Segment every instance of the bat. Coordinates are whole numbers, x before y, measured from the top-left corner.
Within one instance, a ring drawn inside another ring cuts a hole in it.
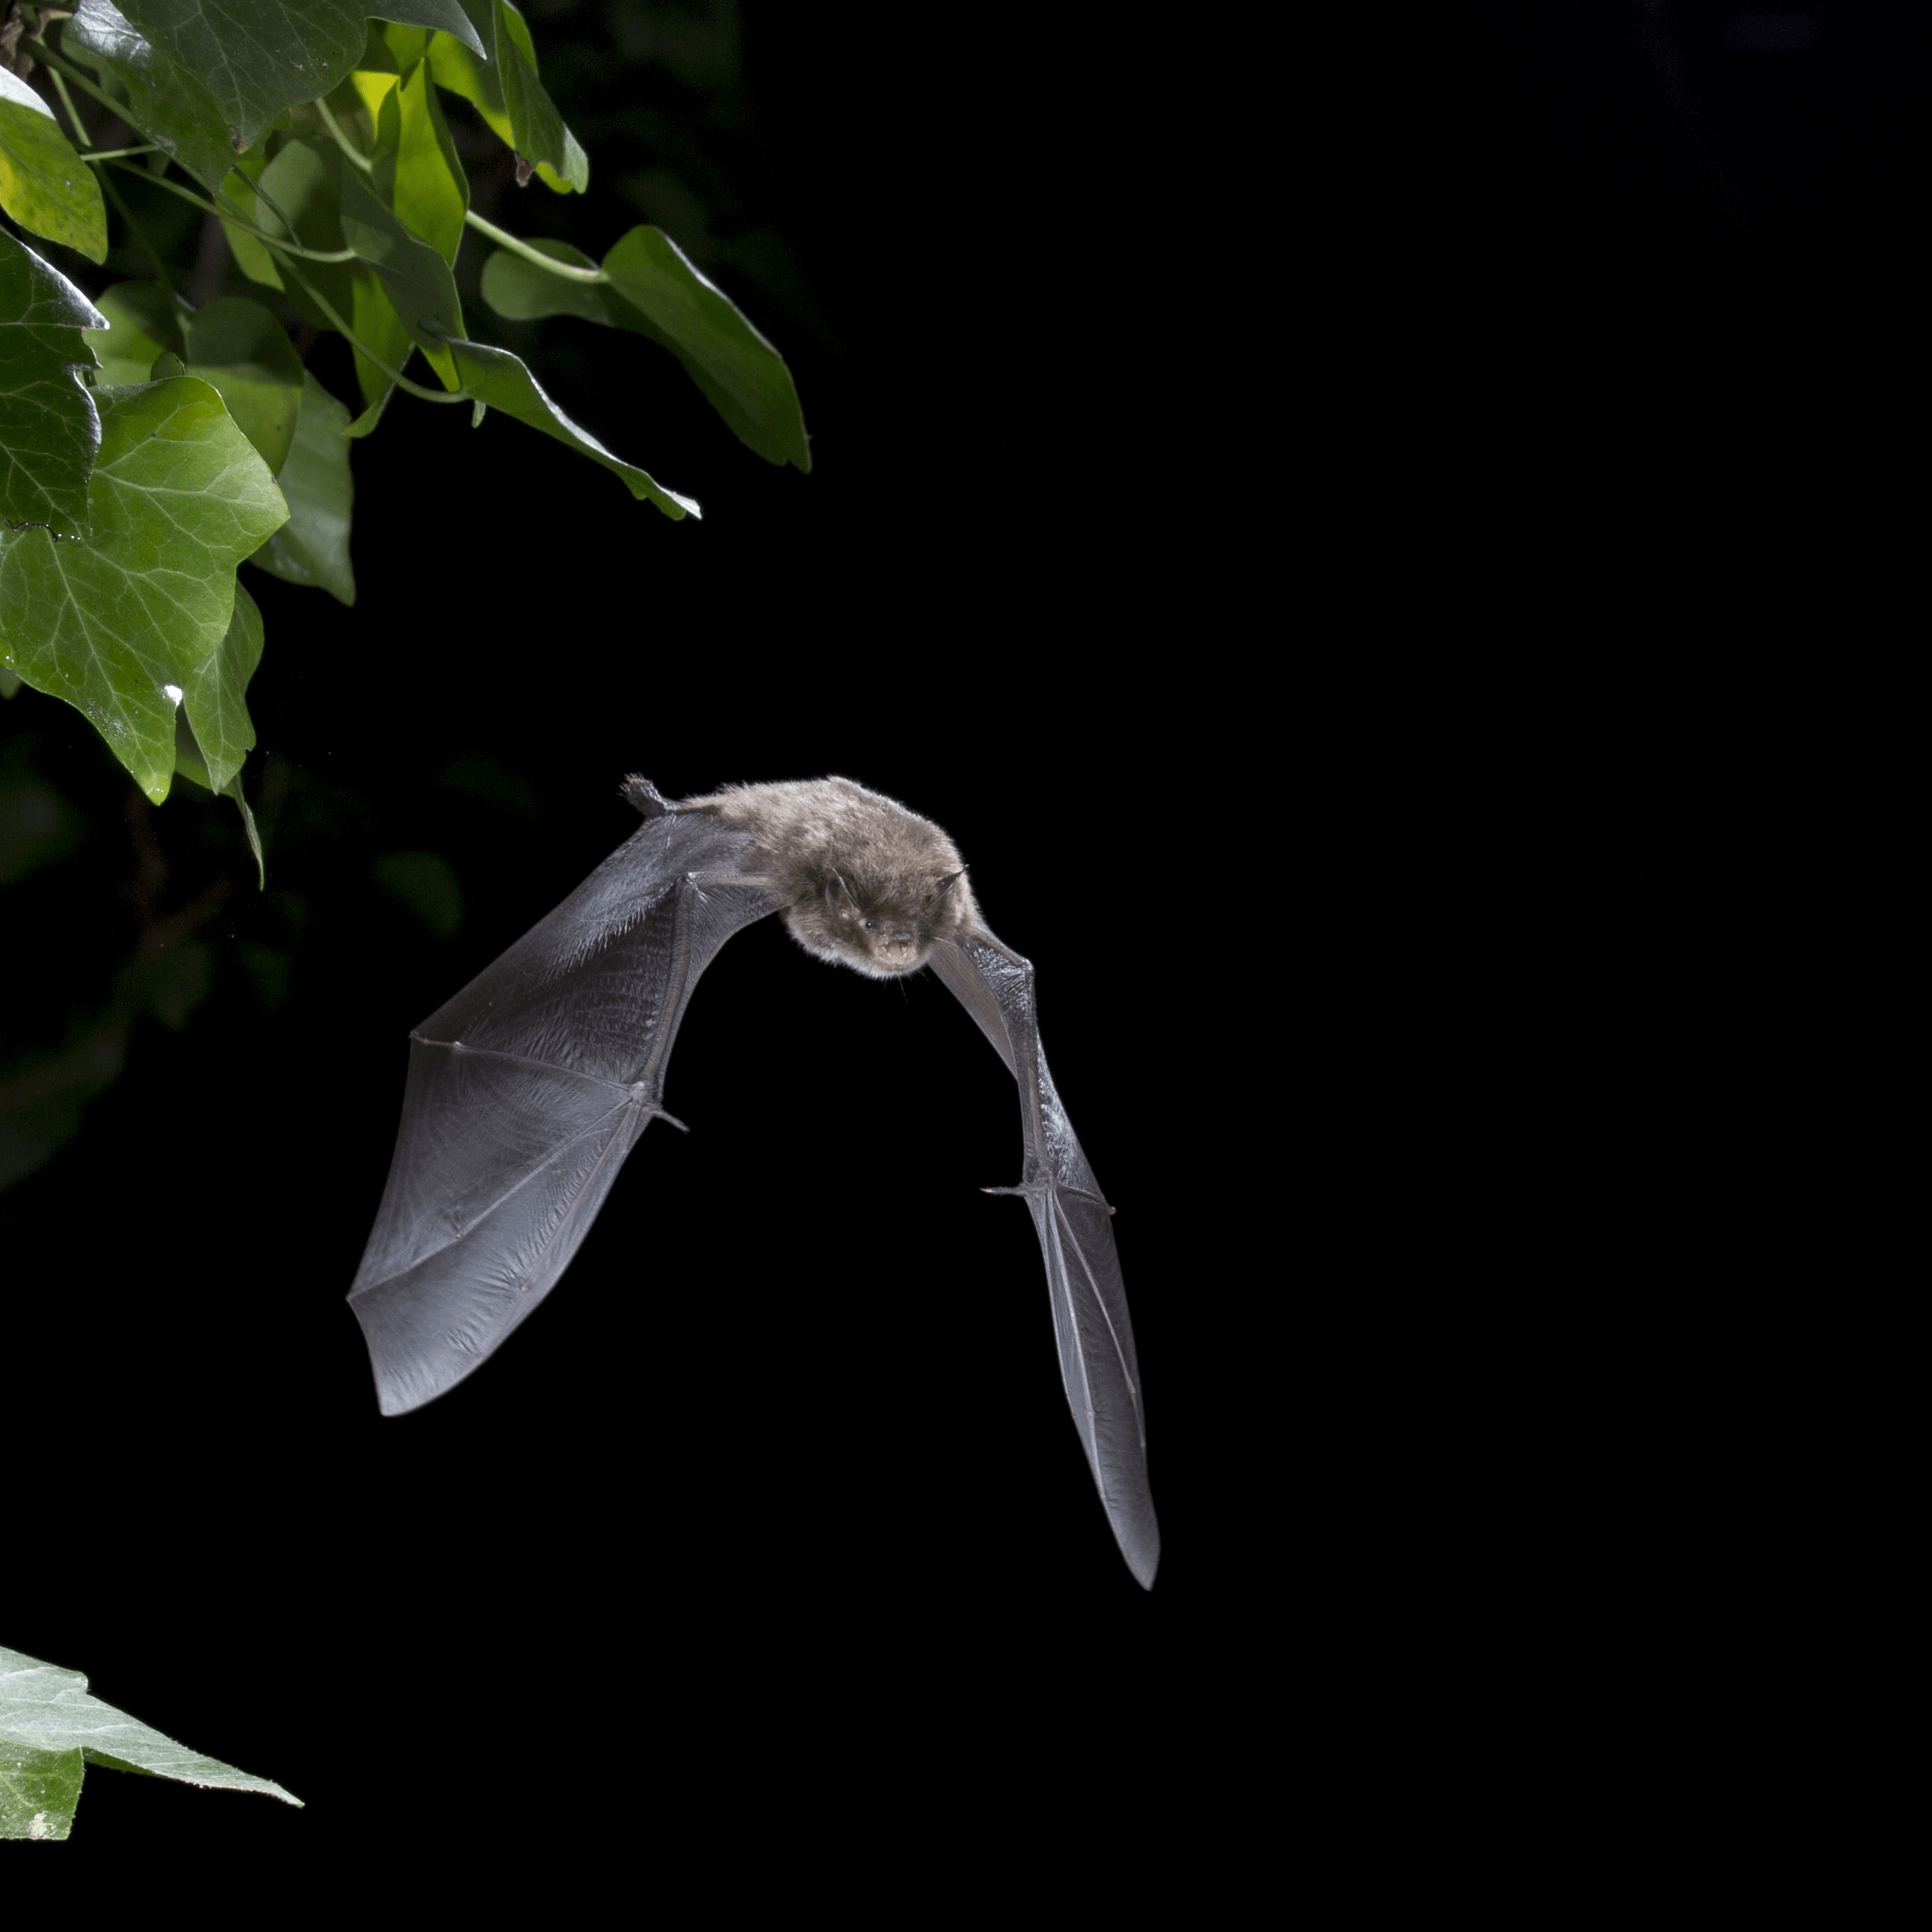
[[[368,1342],[382,1413],[410,1412],[451,1389],[488,1358],[554,1287],[603,1204],[619,1168],[653,1120],[684,1127],[663,1105],[670,1052],[697,980],[727,939],[774,911],[808,953],[879,979],[930,968],[982,1030],[1017,1083],[1024,1135],[1019,1184],[982,1190],[1025,1200],[1044,1256],[1062,1381],[1082,1444],[1120,1548],[1135,1578],[1151,1588],[1160,1540],[1147,1472],[1140,1378],[1111,1217],[1052,1082],[1039,1040],[1032,964],[998,940],[982,920],[958,852],[942,830],[846,778],[735,786],[673,804],[634,775],[622,788],[645,822],[563,902],[412,1032],[400,1131],[384,1193],[350,1300]]]

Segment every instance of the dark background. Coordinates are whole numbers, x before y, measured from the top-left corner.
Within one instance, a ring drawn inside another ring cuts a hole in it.
[[[1592,882],[1658,918],[1639,886],[1660,803],[1724,852],[1686,754],[1738,730],[1739,658],[1802,682],[1813,614],[1870,622],[1898,515],[1875,482],[1903,394],[1923,20],[1906,8],[1634,4],[1501,16],[1432,39],[1389,28],[1367,47],[1074,29],[1022,16],[812,19],[806,9],[601,6],[530,10],[551,92],[590,152],[592,191],[580,204],[504,180],[480,143],[478,204],[506,225],[601,250],[634,220],[655,220],[784,350],[800,382],[816,468],[767,469],[711,418],[668,362],[566,322],[472,326],[524,352],[565,406],[620,454],[704,502],[674,527],[568,452],[505,422],[398,401],[358,451],[355,610],[251,574],[268,654],[250,694],[262,742],[248,782],[268,842],[269,884],[256,893],[226,806],[183,786],[158,813],[128,790],[98,742],[61,708],[25,693],[7,710],[0,784],[26,854],[4,899],[18,1078],[8,1145],[43,1163],[0,1198],[36,1586],[11,1592],[8,1640],[195,1747],[278,1778],[310,1802],[302,1813],[104,1773],[90,1778],[78,1828],[88,1840],[244,1834],[298,1856],[398,1830],[650,1846],[721,1809],[898,1820],[994,1846],[1049,1832],[1095,1778],[1137,1850],[1166,1797],[1223,1793],[1217,1824],[1181,1848],[1273,1842],[1274,1766],[1352,1828],[1420,1790],[1508,1791],[1536,1766],[1600,1761],[1694,1669],[1712,1715],[1755,1640],[1739,1597],[1789,1561],[1794,1538],[1849,1579],[1870,1576],[1867,1520],[1847,1491],[1894,1450],[1882,1412],[1847,1444],[1841,1364],[1815,1334],[1817,1401],[1746,1432],[1746,1456],[1708,1420],[1736,1394],[1730,1304],[1652,1219],[1658,1163],[1627,1160],[1622,1109],[1670,1082],[1640,1000],[1564,895]],[[806,959],[775,925],[734,940],[706,976],[678,1046],[668,1096],[689,1136],[653,1132],[559,1290],[484,1370],[430,1410],[376,1415],[359,1335],[342,1299],[380,1197],[410,1028],[565,893],[634,824],[616,782],[640,770],[673,796],[734,780],[844,772],[905,800],[961,844],[991,923],[1035,963],[1054,1072],[1111,1199],[1143,1364],[1166,1553],[1150,1595],[1112,1549],[1058,1392],[1037,1255],[1023,1210],[974,1192],[1011,1180],[1018,1142],[1010,1085],[935,982],[880,986]],[[1164,1050],[1177,934],[1214,989],[1178,1062]],[[1848,1664],[1822,1714],[1849,1729],[1870,1703]],[[1604,830],[1600,778],[1643,806]]]

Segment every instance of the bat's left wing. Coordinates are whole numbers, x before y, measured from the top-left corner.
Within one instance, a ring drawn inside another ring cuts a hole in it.
[[[623,1160],[663,1106],[664,1071],[696,979],[727,938],[776,908],[764,879],[747,870],[748,838],[705,814],[671,812],[640,779],[628,792],[648,820],[552,913],[412,1033],[402,1123],[384,1196],[350,1300],[366,1336],[385,1414],[418,1408],[472,1372],[543,1300],[577,1250]]]
[[[985,1190],[1025,1198],[1046,1260],[1063,1384],[1077,1430],[1120,1550],[1136,1580],[1150,1588],[1160,1554],[1160,1535],[1148,1478],[1140,1378],[1110,1215],[1054,1088],[1040,1044],[1031,964],[988,937],[936,944],[929,958],[934,971],[971,1014],[1017,1079],[1022,1109],[1024,1148],[1021,1185]]]

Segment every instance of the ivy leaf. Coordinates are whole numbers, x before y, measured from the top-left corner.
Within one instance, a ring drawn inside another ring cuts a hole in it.
[[[157,358],[165,352],[182,356],[185,347],[182,326],[187,311],[170,291],[157,283],[125,282],[111,286],[98,299],[105,327],[88,329],[86,337],[99,363],[99,381],[108,386],[145,383]]]
[[[280,471],[292,443],[302,391],[304,370],[302,359],[280,322],[263,305],[244,298],[223,297],[211,301],[189,314],[185,323],[183,360],[190,370],[216,387],[230,412],[273,472]]]
[[[238,266],[253,281],[281,291],[284,284],[272,251],[255,235],[236,222],[224,221],[224,232]],[[235,166],[222,182],[218,200],[232,202],[245,218],[258,227],[262,225],[256,199],[255,187],[269,159],[265,151],[258,150],[236,158]]]
[[[428,63],[420,62],[384,96],[379,110],[374,179],[377,191],[409,230],[438,250],[452,267],[455,263],[469,202],[468,182],[448,130]]]
[[[499,250],[486,263],[482,282],[484,298],[498,314],[519,320],[568,313],[643,334],[670,350],[736,435],[766,460],[809,472],[809,447],[795,385],[779,352],[658,228],[641,225],[630,230],[605,254],[598,283],[554,275],[508,250]],[[540,242],[532,244],[554,259],[579,266],[595,266],[565,244]]]
[[[232,128],[238,149],[252,148],[280,111],[330,94],[356,64],[364,46],[365,0],[125,0],[126,17],[148,41],[202,84],[218,104],[221,122]],[[374,10],[382,17],[438,29],[484,52],[457,0],[385,0]]]
[[[292,304],[311,326],[327,331],[336,327],[310,293],[317,290],[380,362],[358,349],[353,351],[358,384],[365,404],[374,408],[385,401],[392,382],[387,368],[401,370],[413,347],[412,337],[373,269],[357,262],[328,262],[302,260],[289,265],[286,289]],[[261,175],[259,224],[271,234],[285,235],[284,216],[306,246],[331,252],[346,248],[341,215],[341,194],[344,162],[334,142],[298,136],[285,141]],[[374,202],[365,190],[362,200]]]
[[[46,1750],[12,1742],[0,1734],[0,1838],[61,1840],[69,1837],[86,1769],[80,1749]]]
[[[444,341],[464,334],[460,300],[448,263],[438,250],[412,233],[344,164],[338,182],[342,238],[379,277],[391,308],[448,388],[458,385]]]
[[[260,664],[264,644],[263,621],[259,608],[244,586],[237,582],[230,622],[218,650],[189,678],[182,706],[201,754],[202,772],[194,776],[209,790],[222,792],[237,775],[256,736],[244,704],[247,687]]]
[[[250,560],[256,566],[287,581],[322,588],[347,607],[355,604],[356,589],[349,549],[353,490],[350,470],[350,442],[345,434],[349,412],[314,376],[305,370],[293,442],[276,478],[290,512],[289,519]]]
[[[176,712],[176,770],[178,775],[233,801],[242,818],[245,836],[258,866],[258,885],[266,885],[265,858],[260,834],[241,785],[240,762],[256,741],[252,722],[240,700],[261,658],[264,630],[260,611],[244,587],[238,583],[233,610],[223,644],[210,666],[219,666],[218,676],[205,668],[199,680],[202,689],[189,688]],[[190,712],[214,735],[214,752],[205,750]]]
[[[108,0],[81,0],[75,16],[64,25],[61,50],[93,64],[105,79],[118,80],[124,97],[124,114],[140,134],[154,142],[211,192],[218,192],[230,167],[237,159],[230,116],[204,82],[154,46]]]
[[[21,226],[74,249],[98,264],[105,260],[106,249],[106,214],[99,184],[59,128],[51,109],[34,89],[3,66],[0,66],[0,206]]]
[[[479,343],[455,340],[448,344],[465,393],[588,456],[623,478],[634,497],[650,501],[675,521],[688,514],[702,515],[698,502],[661,486],[644,471],[618,458],[566,416],[538,386],[525,364],[510,352]]]
[[[301,1802],[278,1784],[189,1750],[88,1694],[86,1677],[0,1646],[0,1751],[32,1765],[38,1784],[28,1802],[38,1806],[16,1822],[16,1806],[0,1812],[0,1836],[64,1839],[68,1835],[80,1787],[80,1763],[92,1763],[153,1774],[209,1788],[260,1791],[299,1807]]]
[[[89,535],[82,540],[61,540],[44,529],[0,530],[0,663],[37,688],[81,710],[154,802],[165,799],[174,766],[175,708],[222,646],[232,614],[236,566],[287,518],[286,506],[265,464],[207,382],[184,376],[137,387],[97,389],[103,439],[88,487]],[[212,706],[208,684],[199,682],[204,710]]]
[[[86,332],[106,320],[72,284],[12,235],[0,230],[0,520],[20,524],[44,524],[64,538],[79,536],[86,529],[87,482],[101,435],[94,400],[78,372],[92,362]]]
[[[515,152],[530,164],[548,165],[556,178],[546,178],[548,184],[586,190],[589,181],[589,160],[538,80],[536,57],[528,28],[520,10],[508,0],[497,0],[496,50],[506,106],[515,136]]]
[[[239,773],[246,753],[256,743],[256,735],[242,698],[260,660],[265,638],[262,614],[246,588],[238,582],[229,626],[220,648],[187,688],[176,715],[176,767],[178,773],[206,789],[230,798],[239,810],[248,843],[257,861],[259,885],[266,884],[265,858],[258,830],[242,788]]]
[[[496,0],[493,11],[485,0],[470,9],[489,42],[489,64],[482,64],[464,47],[440,37],[430,43],[429,58],[438,85],[471,101],[494,132],[557,194],[588,188],[589,160],[539,82],[533,45],[521,14],[506,0]]]

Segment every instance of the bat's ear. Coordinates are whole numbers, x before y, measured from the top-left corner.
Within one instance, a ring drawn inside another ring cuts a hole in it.
[[[933,899],[935,904],[943,899],[952,885],[964,875],[968,868],[962,867],[960,871],[940,880]]]
[[[674,810],[650,780],[636,774],[628,775],[620,788],[621,795],[647,819],[665,815]]]
[[[827,880],[824,888],[824,896],[828,910],[836,916],[848,920],[859,914],[860,909],[842,875],[835,873]]]

